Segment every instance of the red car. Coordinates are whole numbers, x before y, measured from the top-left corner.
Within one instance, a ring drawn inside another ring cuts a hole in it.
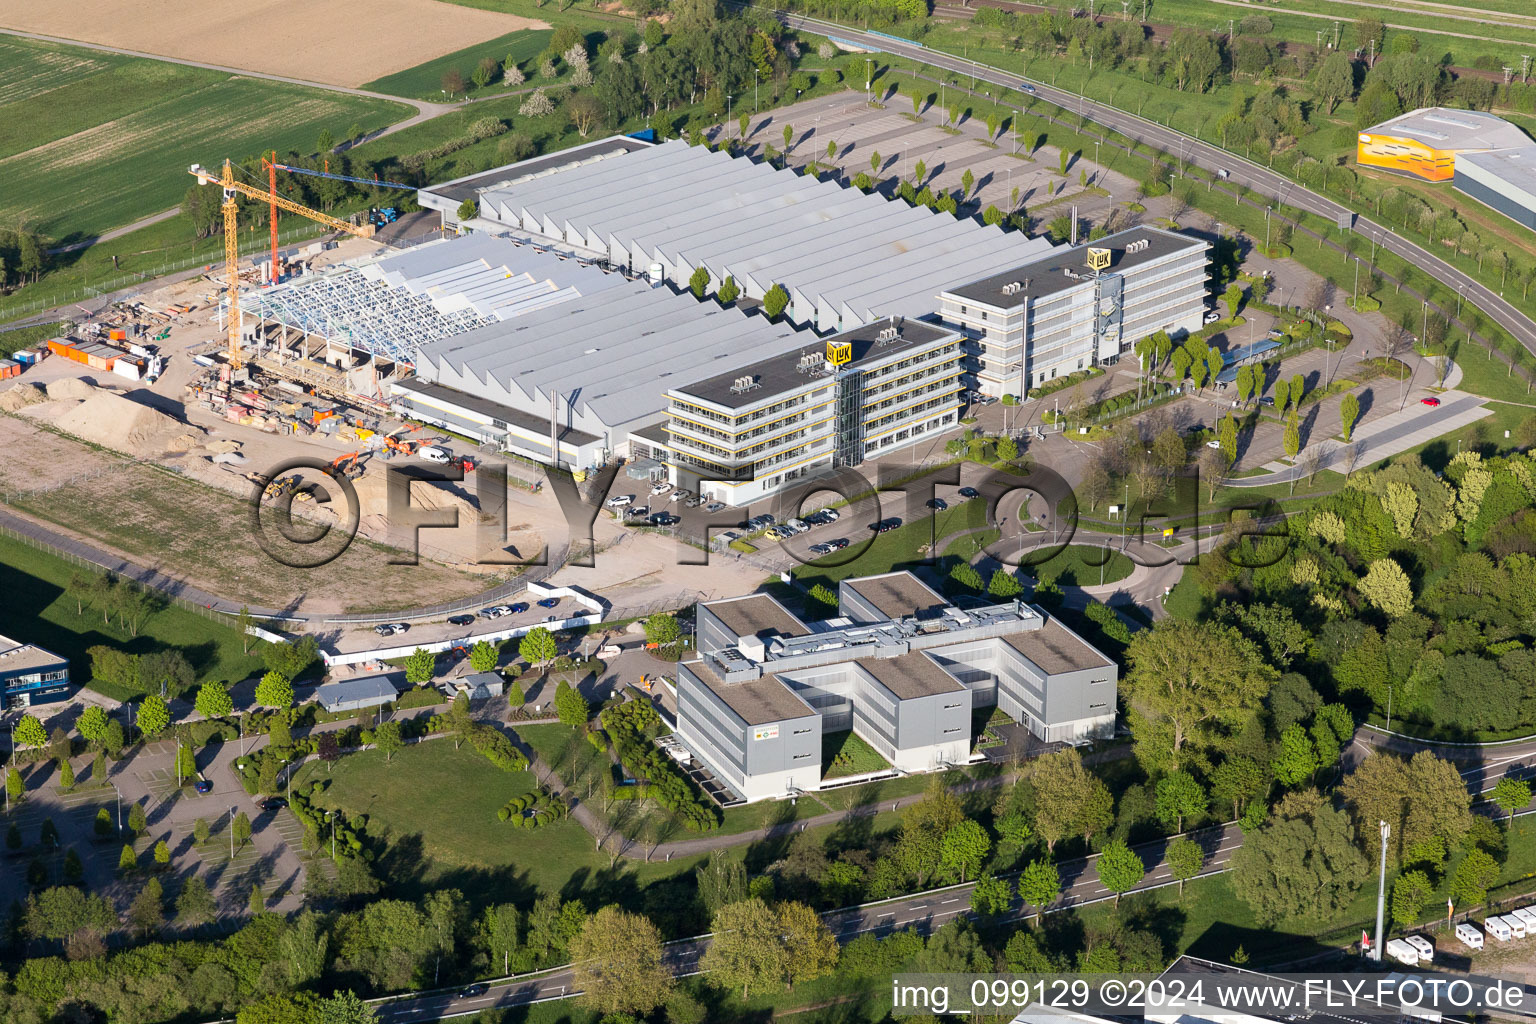
[[[1434,397],[1428,397],[1421,399],[1421,404],[1431,407],[1437,407],[1441,404],[1439,399]]]

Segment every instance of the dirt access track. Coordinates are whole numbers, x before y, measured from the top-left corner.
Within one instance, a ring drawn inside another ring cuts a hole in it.
[[[415,66],[475,44],[523,29],[549,27],[538,20],[429,0],[258,0],[229,6],[195,0],[8,0],[0,5],[0,27],[155,54],[350,87]],[[350,39],[338,38],[338,26],[353,34]]]

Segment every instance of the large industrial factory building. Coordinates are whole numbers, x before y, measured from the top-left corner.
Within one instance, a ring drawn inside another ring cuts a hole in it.
[[[1204,241],[1144,227],[1069,248],[698,147],[614,137],[423,190],[419,199],[459,235],[352,262],[251,294],[244,300],[245,332],[263,359],[282,361],[296,338],[323,337],[328,358],[363,390],[403,413],[542,463],[587,470],[620,457],[646,459],[654,474],[734,505],[744,505],[830,466],[855,466],[955,427],[966,389],[1018,394],[1064,369],[1111,362],[1147,333],[1197,328],[1206,304]],[[759,306],[776,284],[790,296],[783,315],[771,321]],[[699,267],[711,278],[702,301],[688,290]],[[740,290],[737,302],[722,305],[716,293],[727,278]],[[464,201],[472,200],[478,215],[459,220]]]

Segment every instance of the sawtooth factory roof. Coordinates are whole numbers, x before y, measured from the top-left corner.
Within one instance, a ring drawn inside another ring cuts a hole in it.
[[[1049,242],[873,196],[832,182],[782,171],[763,163],[673,141],[558,167],[481,194],[480,219],[539,234],[582,251],[602,254],[644,272],[653,261],[672,267],[706,267],[717,282],[731,275],[748,295],[760,295],[777,282],[789,289],[797,319],[817,319],[822,329],[893,315],[916,317],[933,311],[936,293],[1047,252]],[[516,178],[516,165],[501,173]]]

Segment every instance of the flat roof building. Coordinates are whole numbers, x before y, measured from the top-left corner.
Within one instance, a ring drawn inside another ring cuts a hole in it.
[[[419,192],[422,205],[442,211],[445,225],[454,223],[466,189],[478,196],[479,215],[466,224],[471,229],[539,240],[576,255],[644,275],[655,265],[667,279],[684,288],[698,266],[711,273],[711,292],[730,276],[747,300],[759,300],[777,283],[791,296],[786,316],[793,322],[831,332],[892,315],[915,318],[932,312],[936,292],[1051,249],[1048,241],[862,193],[856,189],[676,140],[655,145],[607,139]]]
[[[1454,188],[1531,229],[1536,229],[1536,143],[1517,147],[1476,153],[1458,153],[1455,159]]]
[[[972,761],[972,708],[996,705],[1044,741],[1080,741],[1113,731],[1118,671],[1114,663],[1058,621],[1022,601],[963,610],[952,605],[907,571],[840,581],[838,618],[806,624],[766,593],[697,605],[697,656],[677,666],[677,739],[736,797],[750,802],[822,788],[822,735],[851,729],[900,772],[929,771]]]
[[[630,437],[630,452],[665,464],[674,482],[731,505],[745,505],[830,466],[853,466],[955,426],[963,392],[962,335],[942,325],[893,318],[862,326],[803,346],[667,389],[665,420]]]
[[[3,697],[0,706],[8,710],[67,700],[70,692],[69,660],[33,644],[0,636],[0,693]]]
[[[1436,181],[1453,179],[1457,154],[1530,146],[1533,141],[1517,126],[1495,115],[1483,111],[1430,107],[1407,112],[1358,133],[1357,164],[1378,168]]]
[[[1112,363],[1141,339],[1162,329],[1174,335],[1201,327],[1207,295],[1207,243],[1183,234],[1150,227],[1136,227],[1078,246],[1058,248],[1047,254],[944,291],[940,296],[942,320],[962,325],[969,340],[969,364],[979,390],[992,395],[1014,394],[1021,397],[1051,379],[1101,364]]]

